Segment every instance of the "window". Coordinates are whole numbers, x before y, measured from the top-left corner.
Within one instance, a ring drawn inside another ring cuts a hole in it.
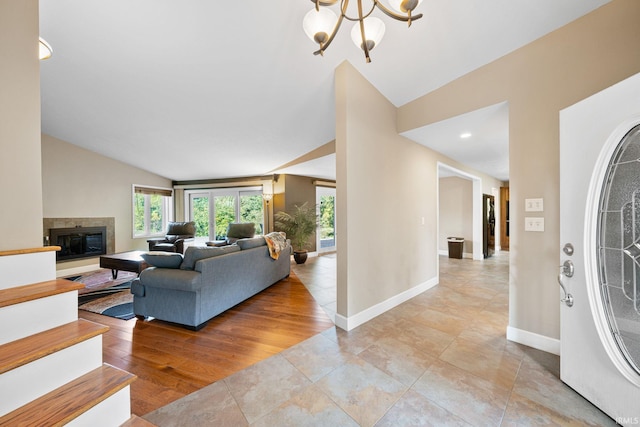
[[[146,187],[133,185],[133,237],[136,238],[163,235],[167,227],[167,223],[172,219],[172,190],[162,188]]]
[[[264,217],[262,191],[260,187],[244,187],[240,188],[230,188],[210,190],[185,191],[185,204],[187,208],[186,217],[196,223],[196,240],[225,240],[228,223],[236,222],[253,222],[256,227],[256,234],[263,234]]]

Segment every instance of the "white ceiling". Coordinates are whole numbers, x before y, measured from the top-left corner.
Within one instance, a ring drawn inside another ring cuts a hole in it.
[[[317,48],[304,34],[301,23],[304,14],[314,6],[309,0],[278,0],[246,2],[217,2],[205,0],[40,0],[40,34],[54,47],[54,57],[41,63],[42,132],[82,147],[175,180],[253,176],[269,173],[335,138],[334,70],[344,60],[348,60],[397,107],[516,49],[608,2],[601,0],[425,0],[418,10],[426,15],[409,28],[378,13],[386,23],[386,36],[372,52],[372,63],[368,64],[349,38],[350,25],[342,29],[323,58],[311,54]],[[438,135],[449,148],[458,129],[446,131],[446,123],[409,132],[405,135],[425,145]],[[469,115],[478,130],[484,126],[477,117],[498,121],[504,105]],[[295,172],[307,175],[326,174],[330,156]],[[484,141],[497,141],[504,132],[491,131]],[[502,168],[491,166],[492,175],[509,173]],[[455,127],[464,125],[463,117],[448,122]]]

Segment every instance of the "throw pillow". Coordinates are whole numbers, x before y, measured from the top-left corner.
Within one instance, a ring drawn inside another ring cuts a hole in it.
[[[192,246],[187,248],[182,264],[180,265],[180,269],[187,270],[193,270],[197,261],[234,252],[240,251],[239,247],[235,245],[227,245],[229,246],[217,247],[196,247]]]
[[[145,261],[149,265],[161,268],[171,268],[175,269],[179,268],[183,260],[183,255],[178,253],[155,251],[144,253],[140,255]]]
[[[261,236],[256,237],[240,239],[236,241],[236,245],[240,247],[241,250],[245,250],[254,248],[266,245],[265,237]]]

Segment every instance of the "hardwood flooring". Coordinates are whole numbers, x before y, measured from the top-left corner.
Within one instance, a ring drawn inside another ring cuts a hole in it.
[[[138,379],[131,385],[132,413],[140,416],[145,414],[284,350],[333,326],[332,322],[293,272],[289,278],[281,281],[255,296],[209,321],[208,325],[196,332],[177,325],[157,320],[141,321],[134,319],[125,321],[80,310],[79,317],[109,326],[110,330],[103,337],[103,356],[105,362],[137,375]]]

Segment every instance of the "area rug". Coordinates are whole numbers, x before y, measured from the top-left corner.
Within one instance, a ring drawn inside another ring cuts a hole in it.
[[[133,296],[130,292],[130,281],[118,285],[89,292],[79,295],[79,309],[124,320],[128,320],[134,317],[133,308]]]
[[[91,293],[103,289],[110,288],[129,282],[138,276],[136,273],[121,271],[118,272],[118,277],[114,280],[110,269],[101,269],[80,275],[65,277],[65,278],[85,285],[85,288],[78,291],[80,295]]]

